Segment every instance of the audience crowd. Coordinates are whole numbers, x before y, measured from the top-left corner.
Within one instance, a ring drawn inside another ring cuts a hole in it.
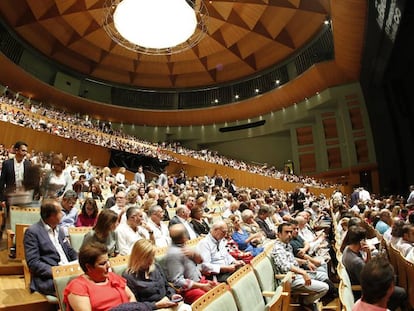
[[[294,191],[237,187],[232,181],[217,174],[213,176],[187,177],[185,171],[169,176],[164,172],[157,177],[149,178],[141,166],[131,181],[125,176],[125,167],[113,174],[109,168],[96,167],[88,160],[81,162],[73,155],[65,159],[60,154],[29,151],[29,144],[21,141],[8,148],[0,144],[0,157],[2,161],[0,184],[1,205],[5,212],[18,193],[29,193],[21,203],[39,207],[40,220],[26,231],[24,238],[25,257],[32,276],[30,289],[48,295],[55,295],[50,267],[78,262],[85,274],[70,282],[64,292],[64,300],[70,310],[81,310],[85,304],[94,310],[122,306],[143,310],[177,308],[186,311],[191,303],[264,251],[271,255],[276,273],[294,272],[296,276],[292,284],[292,291],[309,293],[301,302],[303,310],[317,310],[316,301],[326,303],[339,295],[335,286],[337,260],[341,260],[349,275],[352,283],[363,285],[363,294],[356,306],[375,303],[375,299],[368,299],[369,291],[360,275],[372,273],[377,259],[384,255],[380,244],[366,244],[369,228],[404,255],[407,260],[414,262],[414,202],[410,201],[414,194],[414,186],[410,186],[407,196],[379,197],[358,186],[349,197],[336,189],[330,197],[312,194],[308,186],[322,185],[315,180],[282,173],[272,168],[249,165],[241,161],[228,159],[208,150],[192,151],[177,145],[154,145],[118,132],[105,133],[109,127],[100,127],[91,120],[36,106],[3,97],[2,120],[63,136],[89,142],[98,141],[109,147],[159,157],[161,150],[170,150],[200,159],[294,182],[302,182]],[[381,306],[387,305],[392,310],[405,308],[407,294],[404,290],[387,284],[387,301],[381,300]],[[70,244],[70,227],[90,227],[78,252]],[[120,255],[129,255],[128,267],[121,277],[110,270],[109,259]],[[156,250],[164,247],[168,248],[164,260],[156,261]],[[187,241],[198,240],[194,247],[187,247]],[[337,259],[338,240],[343,254]],[[107,298],[94,293],[105,290]],[[73,126],[59,125],[69,120]],[[334,231],[332,223],[338,223]]]
[[[1,107],[1,121],[7,122],[64,137],[105,147],[153,157],[163,160],[174,161],[180,161],[164,151],[170,151],[213,163],[230,167],[240,170],[297,183],[302,183],[308,186],[317,187],[329,187],[333,185],[310,177],[287,174],[283,171],[277,169],[273,166],[264,165],[250,164],[240,160],[230,159],[217,153],[217,152],[204,149],[199,151],[187,149],[178,143],[169,144],[165,143],[156,144],[141,140],[134,136],[125,134],[121,131],[112,129],[111,123],[93,120],[87,116],[74,115],[67,112],[50,107],[44,107],[40,104],[36,104],[34,101],[29,104],[20,100],[3,95],[0,99]]]

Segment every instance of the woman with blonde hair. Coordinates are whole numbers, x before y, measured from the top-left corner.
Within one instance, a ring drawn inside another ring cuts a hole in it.
[[[134,243],[129,259],[128,267],[123,274],[123,276],[127,281],[128,286],[134,294],[136,299],[141,302],[142,302],[154,310],[167,308],[180,310],[191,310],[191,306],[184,304],[178,304],[178,302],[182,301],[183,297],[175,292],[175,291],[169,284],[161,267],[155,261],[155,247],[149,240],[141,239]]]
[[[117,244],[117,234],[115,230],[118,225],[119,221],[117,213],[111,210],[106,209],[99,213],[97,221],[93,229],[85,235],[82,245],[83,246],[89,243],[95,242],[99,242],[105,245],[108,249],[109,257],[115,257],[119,252]]]

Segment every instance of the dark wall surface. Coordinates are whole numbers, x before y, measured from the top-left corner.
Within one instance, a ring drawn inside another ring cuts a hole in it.
[[[381,194],[400,194],[407,196],[409,184],[414,184],[414,122],[414,69],[413,58],[414,2],[402,0],[374,0],[370,2],[366,39],[366,44],[364,53],[360,80],[364,94],[370,118],[378,162]]]

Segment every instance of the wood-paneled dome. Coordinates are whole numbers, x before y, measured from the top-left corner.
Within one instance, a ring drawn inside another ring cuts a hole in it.
[[[122,84],[148,88],[182,88],[212,85],[241,79],[284,60],[312,39],[323,25],[324,20],[330,15],[329,0],[205,0],[209,14],[207,35],[198,45],[187,51],[169,56],[153,56],[135,53],[115,44],[102,29],[105,0],[0,0],[0,13],[5,21],[22,39],[48,57],[81,73],[101,80],[105,80]]]

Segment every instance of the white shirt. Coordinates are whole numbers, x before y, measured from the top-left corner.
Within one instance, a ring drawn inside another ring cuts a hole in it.
[[[169,246],[171,243],[171,239],[169,235],[169,230],[166,224],[165,224],[161,222],[159,227],[157,224],[156,224],[149,218],[147,223],[153,232],[154,239],[155,241],[155,245],[158,247],[162,247]]]
[[[149,235],[148,231],[141,227],[137,227],[137,231],[134,231],[127,223],[123,223],[118,226],[116,230],[118,239],[117,238],[118,248],[121,255],[130,255],[132,248],[136,241],[144,238],[149,240]]]
[[[64,265],[69,264],[69,261],[64,251],[62,246],[59,242],[58,235],[59,237],[59,229],[58,225],[55,229],[53,229],[47,224],[43,222],[45,228],[52,243],[56,249],[60,257],[60,260],[59,265]]]
[[[14,159],[14,166],[15,176],[16,188],[21,188],[22,186],[23,179],[24,175],[24,161],[23,159],[20,163],[18,162],[17,161],[15,157]]]

